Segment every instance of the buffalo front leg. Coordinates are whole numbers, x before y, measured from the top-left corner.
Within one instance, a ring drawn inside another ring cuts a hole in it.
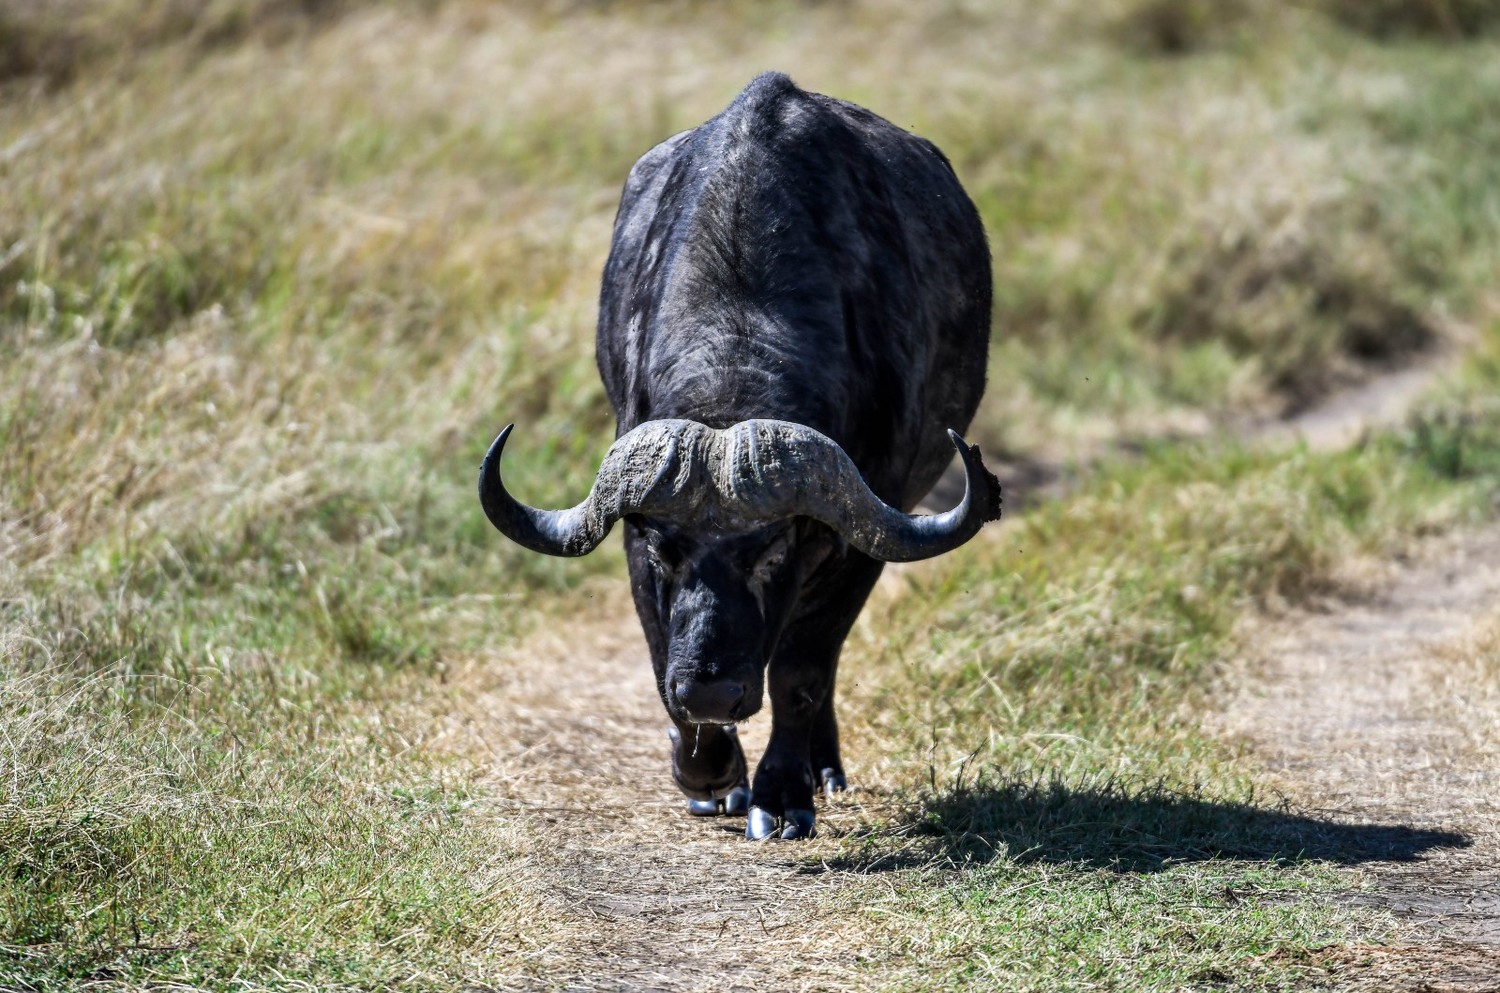
[[[768,666],[768,686],[772,712],[772,726],[768,745],[754,775],[746,833],[750,839],[801,839],[815,836],[814,796],[820,785],[830,793],[845,786],[834,709],[834,681],[841,647],[881,570],[881,563],[852,552],[827,594],[807,604],[801,615],[788,626]]]
[[[674,780],[689,800],[689,812],[696,816],[712,816],[717,814],[742,815],[748,811],[750,793],[747,780],[747,764],[738,737],[737,729],[734,725],[686,724],[675,721],[667,730],[672,746],[672,769]]]

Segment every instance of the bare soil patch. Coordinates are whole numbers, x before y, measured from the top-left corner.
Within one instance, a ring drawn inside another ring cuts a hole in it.
[[[1398,938],[1390,947],[1330,950],[1325,964],[1336,979],[1355,987],[1409,990],[1500,990],[1500,757],[1490,745],[1500,717],[1493,694],[1460,659],[1500,613],[1500,528],[1431,542],[1406,562],[1392,564],[1368,600],[1265,622],[1245,640],[1258,647],[1244,659],[1221,719],[1223,730],[1245,742],[1268,771],[1272,783],[1304,811],[1348,823],[1391,824],[1460,835],[1464,842],[1404,860],[1365,863],[1373,885],[1349,899],[1388,910],[1399,923]]]
[[[466,747],[489,752],[489,787],[541,836],[534,860],[535,882],[549,906],[548,939],[523,951],[527,989],[753,991],[780,988],[835,990],[868,988],[858,978],[876,957],[856,932],[867,922],[820,913],[832,891],[859,881],[857,874],[815,871],[840,831],[839,807],[848,821],[860,808],[860,792],[819,814],[821,838],[808,843],[746,842],[743,818],[693,819],[671,779],[665,716],[657,696],[645,643],[623,587],[616,586],[589,601],[588,617],[556,622],[503,653],[505,657],[481,660],[457,677],[476,686],[455,722],[471,740]],[[765,719],[750,722],[741,732],[752,763],[764,747]]]
[[[1252,441],[1274,443],[1300,440],[1316,451],[1333,451],[1354,445],[1368,431],[1398,424],[1422,395],[1436,383],[1440,377],[1455,370],[1461,351],[1452,347],[1435,347],[1419,353],[1409,364],[1393,367],[1358,385],[1330,394],[1321,402],[1279,419],[1256,422],[1240,427],[1239,432]],[[1455,330],[1450,336],[1457,338],[1466,333]]]

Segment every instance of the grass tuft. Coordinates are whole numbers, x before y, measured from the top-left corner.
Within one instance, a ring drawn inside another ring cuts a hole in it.
[[[1305,406],[1341,385],[1358,379],[1371,364],[1395,364],[1434,344],[1441,335],[1432,318],[1402,296],[1415,280],[1400,273],[1381,226],[1336,217],[1343,212],[1379,217],[1372,203],[1362,210],[1351,198],[1329,204],[1276,208],[1242,223],[1204,225],[1171,249],[1171,259],[1140,320],[1149,335],[1198,347],[1212,341],[1239,357],[1257,361],[1270,387],[1293,408]]]
[[[1400,0],[1320,0],[1319,7],[1333,17],[1339,24],[1375,37],[1385,39],[1414,36],[1457,40],[1476,37],[1494,31],[1500,24],[1500,4],[1493,0],[1422,0],[1413,3]]]
[[[410,688],[375,679],[341,702],[330,671],[294,673],[279,666],[149,674],[122,663],[79,679],[71,667],[17,666],[13,656],[0,683],[0,718],[7,730],[1,761],[9,786],[0,807],[0,871],[10,883],[0,893],[0,915],[6,922],[0,981],[29,989],[59,988],[84,975],[130,987],[166,974],[193,985],[244,973],[268,977],[291,971],[318,985],[408,982],[418,989],[446,987],[469,956],[482,952],[531,913],[524,889],[504,881],[521,837],[479,811],[460,774],[423,761],[411,746],[425,735],[412,708],[396,703]],[[311,678],[319,690],[316,708],[293,702],[298,682]],[[358,704],[382,698],[384,719]],[[317,765],[301,761],[309,749],[321,753]]]
[[[181,41],[202,50],[247,43],[282,44],[349,11],[353,6],[344,0],[147,0],[139,3],[122,0],[20,0],[0,13],[0,83],[32,76],[52,86],[69,83],[86,70],[127,62],[144,50]]]
[[[1184,56],[1224,45],[1245,29],[1254,11],[1252,0],[1130,0],[1118,9],[1111,24],[1112,34],[1127,46],[1148,55]]]

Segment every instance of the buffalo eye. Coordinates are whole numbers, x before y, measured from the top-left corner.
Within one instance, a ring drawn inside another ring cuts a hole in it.
[[[756,585],[763,586],[771,580],[782,567],[791,549],[790,536],[784,535],[777,538],[758,558],[752,571],[751,579]]]
[[[661,538],[649,535],[645,544],[646,559],[652,570],[659,576],[665,578],[674,578],[682,566],[682,558],[670,544]]]

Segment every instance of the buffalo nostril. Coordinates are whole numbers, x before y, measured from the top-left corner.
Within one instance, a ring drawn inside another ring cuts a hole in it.
[[[672,687],[673,694],[677,704],[690,720],[699,722],[728,723],[737,719],[746,693],[745,683],[734,680],[698,680],[690,677],[673,681]]]

